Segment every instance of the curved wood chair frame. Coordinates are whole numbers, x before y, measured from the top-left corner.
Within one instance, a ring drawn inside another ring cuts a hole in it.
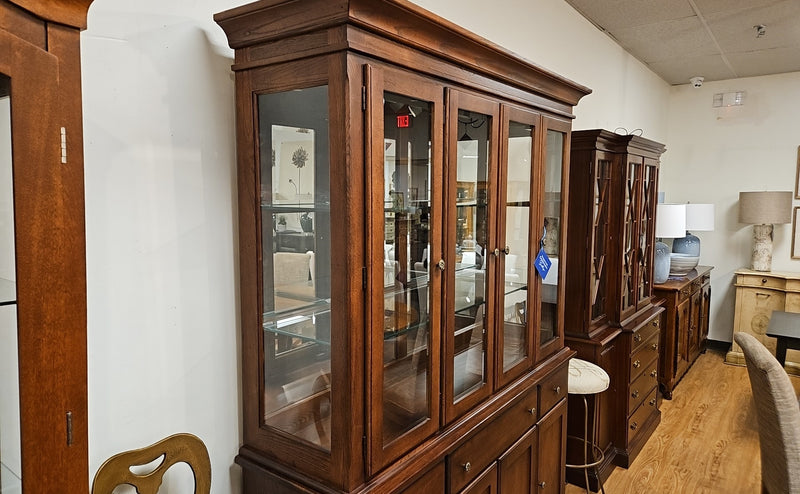
[[[117,485],[127,484],[136,488],[139,494],[156,494],[163,480],[163,476],[170,467],[177,463],[184,462],[188,464],[193,473],[195,482],[195,494],[209,494],[211,486],[211,466],[207,448],[199,437],[186,433],[180,433],[168,437],[150,446],[117,454],[106,460],[97,471],[93,483],[92,494],[111,494]],[[162,462],[148,474],[136,474],[131,471],[131,467],[150,463],[163,456]]]

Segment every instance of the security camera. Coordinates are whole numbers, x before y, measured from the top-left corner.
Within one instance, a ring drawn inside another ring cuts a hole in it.
[[[704,79],[704,77],[700,76],[697,76],[690,78],[690,83],[691,83],[693,87],[698,88],[702,86]]]

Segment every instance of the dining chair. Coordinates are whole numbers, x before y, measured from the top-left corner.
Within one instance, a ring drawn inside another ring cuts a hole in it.
[[[211,464],[206,446],[198,437],[187,433],[180,433],[168,437],[147,447],[116,454],[105,461],[95,474],[91,494],[111,494],[117,486],[126,484],[135,487],[139,494],[156,494],[163,480],[163,476],[170,467],[179,462],[187,463],[193,473],[195,482],[194,494],[209,494],[211,486]],[[131,467],[146,465],[160,458],[163,457],[159,465],[148,473],[138,474],[131,471]]]
[[[762,492],[772,494],[800,493],[800,408],[791,381],[783,368],[769,350],[752,335],[742,332],[736,332],[733,337],[743,351],[757,413],[761,460]]]

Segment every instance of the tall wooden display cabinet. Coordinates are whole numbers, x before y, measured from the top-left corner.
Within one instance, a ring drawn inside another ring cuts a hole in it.
[[[564,347],[564,283],[569,149],[572,108],[589,90],[528,62],[404,0],[265,0],[215,15],[235,51],[238,161],[244,442],[236,461],[243,467],[245,492],[484,492],[499,486],[505,492],[563,492],[567,363],[573,352]],[[535,260],[552,267],[538,273]]]
[[[664,152],[664,145],[638,136],[620,135],[604,130],[573,131],[571,148],[569,230],[567,237],[567,256],[569,260],[566,277],[567,296],[570,303],[565,326],[567,345],[577,351],[580,358],[596,363],[608,372],[611,386],[595,400],[593,420],[598,421],[599,446],[605,451],[605,462],[598,468],[604,480],[616,465],[628,467],[660,421],[657,396],[658,386],[659,338],[662,309],[653,294],[653,268],[655,220],[660,155]],[[583,430],[583,416],[577,416],[574,429]],[[575,483],[584,484],[582,472],[576,471]],[[574,416],[571,406],[570,426]],[[589,483],[596,485],[596,476]]]

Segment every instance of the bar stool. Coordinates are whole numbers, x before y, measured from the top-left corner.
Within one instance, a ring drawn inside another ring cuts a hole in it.
[[[584,433],[583,438],[575,436],[567,436],[573,439],[579,439],[583,441],[584,463],[576,465],[566,464],[566,468],[583,469],[586,483],[586,492],[590,493],[588,470],[593,468],[597,476],[601,491],[605,494],[604,488],[597,467],[604,459],[604,451],[596,444],[597,420],[593,420],[593,427],[591,439],[588,432],[588,416],[589,410],[586,396],[599,394],[608,388],[610,380],[608,374],[600,367],[590,362],[572,357],[569,363],[568,394],[582,395],[584,407]],[[591,450],[591,461],[589,461],[589,450]]]

